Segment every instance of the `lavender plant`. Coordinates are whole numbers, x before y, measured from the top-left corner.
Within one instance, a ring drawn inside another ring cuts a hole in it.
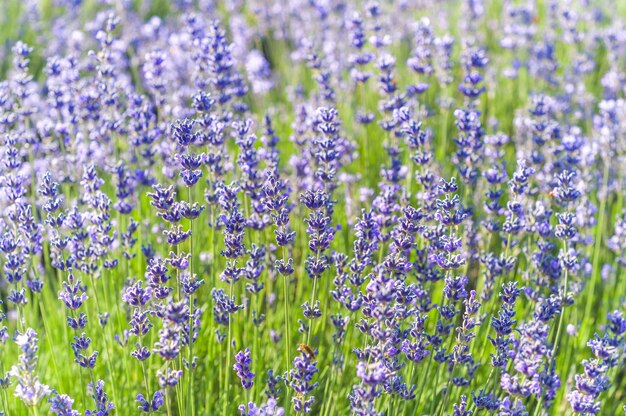
[[[626,71],[626,3],[614,0],[282,1],[138,1],[4,0],[0,9],[0,273],[0,415],[131,415],[135,414],[276,416],[287,415],[609,415],[622,414],[626,404],[626,286],[623,281],[626,258]]]

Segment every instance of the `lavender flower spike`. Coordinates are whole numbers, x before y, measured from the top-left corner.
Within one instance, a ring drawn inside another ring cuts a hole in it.
[[[37,334],[33,329],[29,328],[23,333],[16,336],[15,341],[21,351],[17,364],[11,368],[10,375],[17,378],[18,384],[15,391],[15,396],[19,398],[29,407],[35,407],[47,396],[52,392],[49,386],[40,383],[36,373],[38,358]]]

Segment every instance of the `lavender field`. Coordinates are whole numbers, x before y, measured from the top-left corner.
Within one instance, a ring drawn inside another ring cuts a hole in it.
[[[292,415],[502,415],[624,415],[626,405],[626,1],[613,0],[0,0],[0,415],[122,416],[143,414],[273,416]]]

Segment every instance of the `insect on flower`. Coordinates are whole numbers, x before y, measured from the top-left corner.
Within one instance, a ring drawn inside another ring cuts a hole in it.
[[[308,355],[310,359],[314,359],[316,358],[316,354],[315,353],[312,349],[311,347],[304,343],[300,343],[298,346],[298,351],[303,352],[301,353],[306,354]]]

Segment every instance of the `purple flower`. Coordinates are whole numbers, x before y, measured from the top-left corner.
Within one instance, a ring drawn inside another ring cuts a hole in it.
[[[583,415],[593,415],[597,414],[600,410],[600,403],[594,400],[593,396],[576,391],[573,391],[568,394],[567,399],[570,403],[572,409],[575,413],[579,413]]]
[[[239,408],[241,416],[282,416],[286,413],[283,408],[278,406],[276,399],[270,398],[267,402],[259,406],[249,401],[247,411],[245,405],[240,405]]]
[[[246,350],[238,352],[235,356],[235,363],[233,367],[241,381],[243,388],[247,390],[251,389],[254,383],[255,374],[250,371],[252,360],[250,356],[250,352],[247,347]]]
[[[163,389],[174,387],[178,385],[179,381],[183,374],[183,370],[175,370],[171,368],[166,368],[165,370],[161,370],[157,371],[158,383],[159,381],[159,386]]]
[[[463,396],[462,394],[460,403],[458,404],[455,403],[453,406],[453,416],[469,416],[473,415],[473,411],[469,410],[468,411],[467,398],[464,394]]]
[[[596,414],[601,411],[601,403],[598,399],[601,393],[609,389],[610,385],[607,374],[610,368],[618,365],[619,356],[623,350],[623,340],[621,336],[624,332],[624,320],[620,311],[615,311],[607,315],[609,322],[608,330],[602,338],[597,334],[587,344],[591,349],[595,357],[589,360],[582,360],[584,372],[575,376],[576,389],[567,394],[567,398],[574,412],[585,415]]]
[[[138,407],[142,412],[149,413],[157,412],[165,403],[163,390],[158,390],[153,394],[152,400],[148,400],[141,394],[137,394],[136,400],[139,404]]]
[[[122,300],[127,303],[131,306],[138,307],[143,307],[150,301],[152,290],[150,287],[144,288],[142,281],[138,281],[127,288],[122,295]]]
[[[214,303],[213,311],[216,323],[222,325],[227,326],[230,321],[230,315],[237,312],[238,310],[243,309],[243,305],[237,305],[234,295],[230,298],[225,293],[223,289],[219,289],[213,288],[211,293]]]
[[[48,400],[50,404],[50,411],[59,416],[80,416],[80,412],[72,409],[74,401],[70,396],[63,394],[57,394]]]
[[[526,163],[525,160],[518,160],[517,165],[517,169],[514,173],[512,179],[508,182],[510,190],[516,195],[520,195],[525,193],[528,189],[528,185],[530,178],[536,171],[532,168],[526,167]]]
[[[87,410],[85,413],[86,416],[107,416],[115,409],[115,405],[109,401],[106,393],[104,390],[104,381],[98,380],[95,386],[91,383],[89,385],[91,392],[90,394],[94,401],[96,406],[95,410]]]
[[[67,282],[63,282],[63,289],[59,293],[59,298],[65,305],[69,309],[73,311],[79,309],[87,299],[86,288],[79,279],[75,279],[71,271],[70,271]]]
[[[309,248],[315,255],[308,255],[305,262],[305,268],[310,278],[315,279],[319,278],[330,266],[327,257],[323,254],[329,247],[331,242],[334,237],[334,230],[330,226],[331,220],[326,211],[330,205],[328,194],[324,191],[307,191],[300,196],[300,202],[312,211],[309,216],[305,221],[308,225],[307,230],[309,237]]]
[[[293,368],[289,371],[289,375],[286,381],[295,394],[292,398],[293,408],[296,413],[311,413],[313,404],[315,401],[315,397],[310,395],[318,385],[318,382],[312,382],[314,375],[318,372],[317,365],[317,361],[307,351],[303,351],[293,359]]]

